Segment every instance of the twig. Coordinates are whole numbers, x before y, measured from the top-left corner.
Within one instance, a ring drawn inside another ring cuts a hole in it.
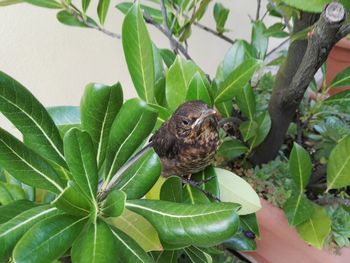
[[[286,39],[277,46],[267,53],[266,58],[267,58],[273,54],[283,46],[291,39],[289,38]]]
[[[193,60],[184,47],[181,43],[172,36],[171,32],[167,30],[160,25],[156,23],[153,19],[145,14],[144,13],[144,18],[146,22],[154,26],[155,27],[165,35],[173,44],[185,57],[186,59]]]
[[[216,36],[222,39],[231,44],[234,44],[235,42],[236,41],[232,39],[222,34],[221,34],[214,30],[208,27],[197,22],[193,22],[193,24],[199,28]]]
[[[257,7],[256,16],[256,20],[259,20],[260,16],[261,2],[261,0],[257,0]]]
[[[330,206],[331,205],[343,205],[349,207],[350,207],[350,200],[348,199],[344,199],[337,197],[322,197],[318,199],[314,202],[320,205]]]
[[[190,179],[184,178],[186,177],[181,177],[181,180],[186,184],[188,184],[193,187],[205,194],[208,198],[211,198],[219,202],[221,202],[221,200],[216,196],[202,188],[201,189],[200,183],[198,183]]]
[[[172,30],[169,28],[168,23],[167,12],[166,7],[164,1],[165,0],[161,0],[160,2],[160,6],[163,20],[163,26],[166,31],[167,31],[168,35],[172,36]],[[171,48],[176,54],[177,52],[177,48],[174,44],[173,41],[170,40],[170,37],[169,40]]]

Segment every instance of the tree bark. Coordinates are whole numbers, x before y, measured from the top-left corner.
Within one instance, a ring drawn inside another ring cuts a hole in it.
[[[340,29],[346,17],[345,10],[341,4],[336,2],[333,2],[325,7],[324,11],[320,15],[302,12],[299,18],[295,19],[293,32],[294,34],[312,25],[317,21],[312,30],[307,40],[293,41],[289,47],[287,59],[278,71],[272,95],[269,104],[269,113],[271,118],[272,124],[270,131],[263,143],[255,149],[249,159],[255,164],[262,164],[274,159],[282,145],[289,126],[292,121],[307,88],[317,71],[326,60],[330,51],[337,41],[341,38],[343,30]]]

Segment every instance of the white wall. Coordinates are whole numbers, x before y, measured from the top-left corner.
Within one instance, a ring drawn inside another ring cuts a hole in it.
[[[98,82],[110,84],[120,81],[124,87],[125,97],[129,98],[135,96],[133,86],[129,76],[123,54],[120,40],[111,38],[95,30],[64,26],[57,21],[55,17],[56,11],[24,4],[17,5],[0,8],[0,70],[5,72],[24,84],[45,106],[58,105],[78,105],[85,86],[88,82]],[[189,51],[195,61],[209,74],[214,74],[218,65],[229,47],[227,43],[199,29],[194,28],[192,38],[189,44]],[[256,9],[256,0],[219,0],[223,4],[231,9],[227,27],[233,29],[228,35],[234,38],[250,39],[250,20],[248,16],[255,17]],[[105,28],[120,34],[123,15],[114,8],[115,4],[122,1],[112,1]],[[168,41],[160,33],[150,26],[151,35],[158,47],[168,47]],[[204,24],[208,24],[214,28],[214,20],[212,16],[212,5],[210,11],[203,21]],[[91,6],[89,10],[94,18],[95,6]],[[0,118],[0,126],[4,126],[4,120]],[[262,0],[263,10],[266,4],[266,0]],[[268,25],[272,21],[266,20]]]

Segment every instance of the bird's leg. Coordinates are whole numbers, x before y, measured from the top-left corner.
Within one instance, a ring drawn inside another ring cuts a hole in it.
[[[208,198],[213,199],[219,202],[221,202],[221,200],[216,196],[202,188],[197,182],[190,179],[189,180],[190,176],[188,177],[180,177],[182,181],[184,184],[188,184],[193,187],[200,191],[208,197]]]

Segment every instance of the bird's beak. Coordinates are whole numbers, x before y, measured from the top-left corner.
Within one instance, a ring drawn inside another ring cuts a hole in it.
[[[200,125],[208,118],[213,117],[217,114],[216,110],[212,109],[207,109],[207,110],[203,112],[199,118],[192,124],[192,128],[194,128]]]

